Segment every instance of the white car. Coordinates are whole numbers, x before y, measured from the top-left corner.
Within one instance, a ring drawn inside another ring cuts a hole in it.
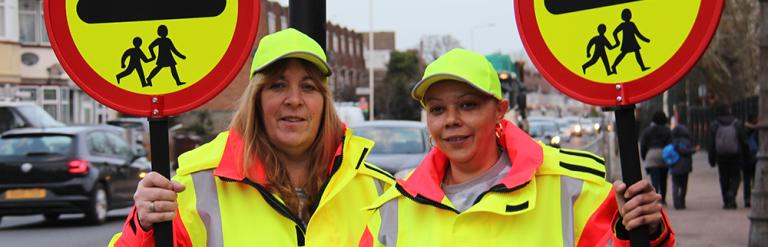
[[[375,141],[375,145],[368,156],[367,161],[393,174],[403,170],[415,168],[432,148],[429,142],[426,127],[423,123],[415,121],[383,120],[376,121],[370,121],[349,125],[355,135],[358,135]]]

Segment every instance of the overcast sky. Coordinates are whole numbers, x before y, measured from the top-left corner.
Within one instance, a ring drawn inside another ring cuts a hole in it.
[[[485,54],[496,52],[501,52],[516,57],[523,53],[523,47],[518,34],[514,15],[513,0],[477,0],[473,1],[461,0],[331,0],[326,0],[328,20],[359,32],[367,32],[369,28],[369,3],[373,1],[373,30],[378,31],[396,31],[396,47],[401,50],[417,47],[421,36],[432,34],[450,34],[459,40],[463,47],[472,50]],[[289,0],[278,0],[283,5],[287,7]]]

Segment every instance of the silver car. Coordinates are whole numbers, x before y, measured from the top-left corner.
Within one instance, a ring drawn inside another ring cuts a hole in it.
[[[367,158],[367,161],[393,174],[399,171],[415,168],[422,160],[431,149],[428,138],[426,127],[423,123],[415,121],[385,120],[378,121],[369,121],[350,125],[354,134],[373,140],[376,143]]]

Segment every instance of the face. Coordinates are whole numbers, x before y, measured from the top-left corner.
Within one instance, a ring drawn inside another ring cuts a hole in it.
[[[323,82],[315,82],[303,67],[300,62],[292,59],[288,61],[286,69],[279,77],[264,84],[261,93],[261,102],[264,125],[269,139],[279,150],[289,155],[300,154],[305,154],[315,140],[319,129],[324,103],[324,99],[317,85]]]
[[[496,142],[495,127],[503,118],[507,105],[506,101],[498,102],[492,97],[463,82],[453,81],[443,81],[432,85],[425,93],[424,101],[427,112],[427,123],[429,131],[436,144],[448,157],[452,164],[477,164],[495,150]]]

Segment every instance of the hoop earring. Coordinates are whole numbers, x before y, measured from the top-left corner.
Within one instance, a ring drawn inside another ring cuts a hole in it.
[[[428,141],[429,143],[432,147],[437,146],[433,143],[433,139],[431,135],[432,134],[428,135]]]
[[[497,122],[496,130],[495,134],[496,134],[497,139],[500,139],[502,134],[504,130],[503,126],[502,125],[500,121],[498,124]]]

